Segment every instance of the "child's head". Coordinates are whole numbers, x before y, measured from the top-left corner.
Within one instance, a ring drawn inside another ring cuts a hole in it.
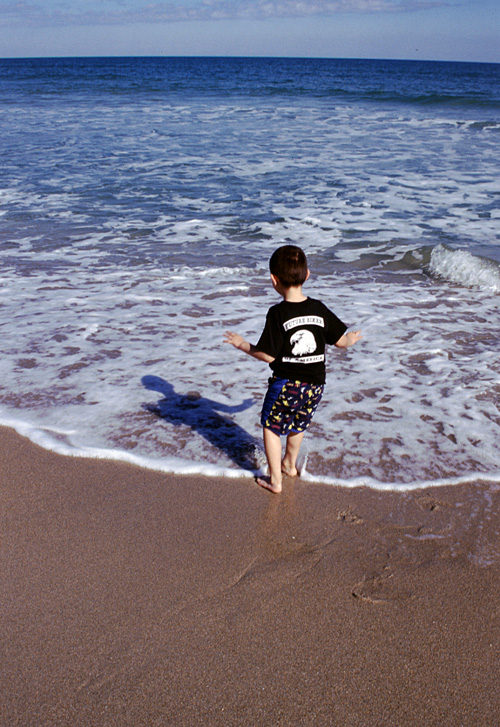
[[[286,245],[277,249],[271,256],[269,265],[271,274],[275,276],[284,288],[288,288],[301,285],[307,280],[309,271],[306,257],[301,248],[293,245]]]

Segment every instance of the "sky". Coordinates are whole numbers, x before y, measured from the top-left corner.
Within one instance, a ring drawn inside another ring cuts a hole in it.
[[[4,0],[0,0],[0,57],[117,56],[157,55],[164,56],[269,56],[292,57],[372,58],[500,62],[500,0],[165,0]]]

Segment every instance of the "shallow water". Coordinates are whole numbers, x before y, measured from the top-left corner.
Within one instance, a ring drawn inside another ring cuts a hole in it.
[[[0,132],[4,168],[0,187],[1,303],[2,339],[0,419],[47,447],[66,453],[124,458],[167,471],[245,474],[264,465],[258,420],[268,368],[222,344],[224,329],[234,329],[255,342],[269,306],[278,300],[268,281],[267,260],[275,247],[287,241],[302,245],[313,273],[304,292],[324,300],[349,326],[363,328],[364,340],[348,351],[330,350],[326,394],[306,441],[304,466],[309,476],[347,484],[399,487],[500,476],[496,443],[499,434],[498,293],[500,286],[498,139],[500,130],[499,65],[221,59],[78,59],[54,61],[2,61]]]

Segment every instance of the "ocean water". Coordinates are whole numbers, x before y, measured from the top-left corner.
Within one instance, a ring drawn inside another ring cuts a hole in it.
[[[500,65],[350,60],[182,58],[0,60],[0,293],[1,349],[0,420],[48,449],[79,456],[119,458],[164,471],[246,476],[265,467],[258,415],[268,376],[267,367],[222,343],[225,329],[236,330],[255,343],[269,306],[279,301],[268,280],[268,258],[276,247],[289,241],[305,248],[312,274],[304,292],[324,300],[350,327],[363,329],[364,339],[350,350],[329,349],[326,394],[306,439],[301,464],[305,477],[339,484],[399,488],[483,479],[500,481],[500,334],[498,309],[500,286]]]

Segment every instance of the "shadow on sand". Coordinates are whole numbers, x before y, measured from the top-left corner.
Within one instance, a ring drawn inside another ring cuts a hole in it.
[[[160,377],[152,375],[146,375],[140,380],[145,388],[159,393],[163,397],[155,404],[146,404],[142,407],[174,425],[185,425],[205,438],[209,443],[223,452],[240,468],[252,471],[258,468],[256,454],[259,450],[260,441],[254,437],[228,418],[222,415],[240,412],[251,407],[254,403],[253,399],[247,399],[237,406],[230,406],[202,397],[198,393],[178,394],[172,384]]]

